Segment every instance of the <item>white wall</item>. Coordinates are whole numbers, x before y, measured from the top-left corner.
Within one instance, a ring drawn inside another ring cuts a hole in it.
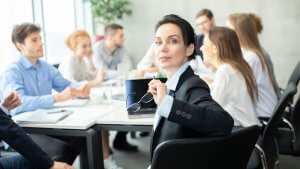
[[[252,12],[262,17],[262,19],[264,26],[263,32],[260,36],[262,46],[269,52],[273,61],[276,76],[278,81],[281,86],[285,86],[289,76],[297,61],[300,61],[300,46],[297,40],[300,39],[300,0],[213,0],[132,0],[133,15],[124,19],[121,23],[125,28],[126,36],[126,47],[135,64],[142,58],[147,49],[154,40],[154,27],[157,21],[167,14],[174,13],[183,17],[189,21],[195,29],[197,29],[194,20],[197,11],[203,8],[208,8],[212,10],[215,16],[216,21],[218,25],[224,25],[225,21],[229,14],[236,12]]]

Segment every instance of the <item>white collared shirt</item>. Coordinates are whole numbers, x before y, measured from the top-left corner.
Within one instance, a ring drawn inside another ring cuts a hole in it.
[[[254,52],[242,49],[243,56],[244,58],[250,66],[253,72],[258,88],[258,100],[255,106],[255,110],[258,117],[269,117],[271,116],[276,105],[278,101],[277,96],[271,83],[267,70],[263,70],[261,62],[260,62],[259,58]]]
[[[234,120],[234,125],[237,126],[247,127],[253,125],[261,125],[256,115],[252,101],[247,89],[247,86],[244,78],[241,73],[234,69],[233,69],[231,65],[227,64],[221,64],[218,68],[216,72],[214,81],[211,87],[211,95],[215,101],[221,105],[232,117]]]
[[[96,76],[97,72],[96,71],[94,72],[90,71],[90,69],[87,64],[85,58],[84,59],[83,58],[81,63],[77,60],[75,56],[71,55],[70,56],[66,56],[62,62],[61,62],[59,67],[58,69],[65,79],[69,80],[72,82],[77,83],[81,82],[82,84],[87,83],[87,81],[93,80]]]
[[[159,121],[161,117],[162,116],[166,118],[168,118],[168,117],[170,113],[174,98],[172,96],[168,95],[166,95],[163,99],[161,103],[158,107],[156,112],[153,125],[153,129],[155,130]],[[169,92],[171,90],[175,91],[176,88],[180,77],[186,70],[189,66],[189,61],[187,61],[178,69],[172,77],[171,79],[168,79],[166,83],[165,83],[167,87],[167,92]]]

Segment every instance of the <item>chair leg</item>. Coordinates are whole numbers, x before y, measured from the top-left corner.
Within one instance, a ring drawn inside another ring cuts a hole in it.
[[[258,151],[259,152],[262,165],[263,169],[268,169],[267,165],[266,158],[265,154],[263,150],[260,146],[256,144],[255,147]]]

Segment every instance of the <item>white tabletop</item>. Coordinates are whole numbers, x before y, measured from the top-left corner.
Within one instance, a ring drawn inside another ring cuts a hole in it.
[[[22,123],[18,124],[22,127],[39,128],[47,128],[70,129],[87,129],[95,124],[109,124],[132,125],[153,125],[153,118],[149,118],[129,119],[128,115],[126,110],[125,101],[120,101],[106,98],[113,96],[113,94],[124,93],[124,88],[102,86],[97,88],[93,88],[91,91],[91,99],[87,105],[81,106],[72,106],[68,107],[64,103],[59,106],[64,106],[62,107],[51,109],[48,111],[67,110],[71,110],[74,112],[64,119],[54,124],[24,124]],[[24,119],[32,115],[35,112],[26,112],[15,116],[12,118],[16,121]],[[77,102],[74,103],[78,104]]]
[[[98,104],[88,103],[87,105],[80,107],[69,107],[50,109],[54,111],[55,111],[59,109],[73,110],[73,113],[64,119],[54,124],[18,124],[22,127],[41,128],[50,128],[71,129],[86,129],[90,127],[95,124],[95,121],[100,118],[111,112],[114,112],[114,110],[123,105],[124,105],[124,103],[119,101],[114,101],[110,104]],[[27,113],[22,113],[13,117],[14,120],[20,120],[29,116],[35,112],[25,112]]]
[[[124,104],[120,106],[114,110],[104,116],[102,116],[96,120],[95,124],[111,124],[128,125],[153,125],[153,122],[154,118],[143,118],[133,119],[129,119],[127,111],[125,105],[125,103],[122,103]]]

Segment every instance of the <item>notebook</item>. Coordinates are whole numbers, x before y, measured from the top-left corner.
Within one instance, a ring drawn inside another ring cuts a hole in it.
[[[61,120],[62,120],[70,115],[70,114],[74,112],[71,110],[51,110],[43,109],[39,109],[33,112],[26,112],[32,114],[22,119],[16,119],[17,123],[22,124],[54,124]]]
[[[128,111],[128,116],[130,119],[145,118],[153,118],[155,114],[156,110],[156,108],[142,108],[135,112],[132,112]]]

